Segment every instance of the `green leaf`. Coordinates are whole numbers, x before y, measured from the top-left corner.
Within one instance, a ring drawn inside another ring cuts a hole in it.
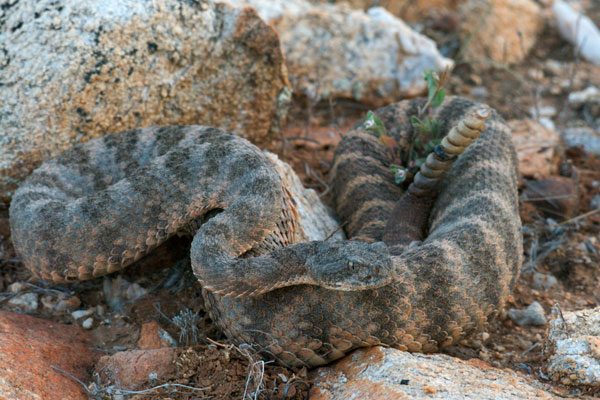
[[[420,138],[416,138],[414,141],[414,148],[417,149],[422,149],[423,144],[422,143]]]
[[[431,129],[430,130],[433,137],[434,138],[441,141],[441,139],[443,136],[443,135],[440,129],[439,121],[435,120],[432,121]]]
[[[368,130],[375,126],[374,115],[375,114],[371,111],[368,111],[366,116],[365,120],[361,126],[364,129]]]
[[[439,83],[436,72],[433,70],[426,70],[424,71],[425,75],[425,78],[424,78],[427,84],[428,92],[428,100],[431,102],[436,91],[438,87]]]
[[[435,141],[428,141],[423,147],[424,152],[428,153],[434,150],[436,145],[434,142]]]
[[[433,107],[439,107],[442,103],[445,97],[446,91],[445,89],[440,89],[436,95],[435,96],[431,103]]]
[[[394,164],[391,164],[389,168],[393,174],[395,183],[400,184],[406,180],[407,176],[407,174],[406,169]]]
[[[375,115],[372,111],[368,111],[366,118],[362,126],[363,129],[374,132],[377,136],[381,136],[386,134],[386,129],[382,121],[378,118]]]

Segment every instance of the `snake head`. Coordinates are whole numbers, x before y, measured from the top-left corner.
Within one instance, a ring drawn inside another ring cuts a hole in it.
[[[307,265],[309,274],[314,284],[330,289],[348,291],[373,289],[389,284],[392,280],[392,261],[385,244],[381,242],[371,244],[354,241],[346,241],[342,242],[324,242],[323,248],[316,255],[309,258]]]

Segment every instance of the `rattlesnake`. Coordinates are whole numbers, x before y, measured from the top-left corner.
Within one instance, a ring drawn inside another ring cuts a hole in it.
[[[522,247],[516,188],[516,159],[507,124],[493,111],[486,131],[467,149],[439,185],[439,195],[433,207],[426,239],[392,255],[381,241],[386,223],[402,190],[392,183],[389,155],[376,137],[359,125],[345,135],[335,153],[331,183],[339,215],[348,221],[347,234],[364,240],[306,242],[284,246],[294,240],[295,219],[294,206],[272,165],[258,148],[233,135],[208,127],[169,127],[136,129],[81,144],[37,169],[16,192],[11,205],[10,220],[14,245],[26,266],[38,277],[58,281],[88,279],[117,270],[135,261],[178,232],[196,232],[191,247],[192,266],[203,287],[205,301],[216,324],[234,341],[248,343],[286,365],[321,365],[338,358],[356,347],[385,344],[412,351],[432,352],[477,332],[504,303],[514,287],[521,261]],[[385,107],[375,111],[399,144],[408,145],[414,132],[409,119],[422,104],[422,100],[409,100]],[[478,104],[460,97],[450,98],[432,114],[445,132]]]

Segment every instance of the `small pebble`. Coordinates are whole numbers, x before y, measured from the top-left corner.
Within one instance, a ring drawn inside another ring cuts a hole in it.
[[[105,313],[105,308],[104,306],[99,304],[99,305],[96,306],[96,314],[101,317],[103,317]]]
[[[543,325],[546,323],[546,319],[545,312],[542,306],[536,301],[535,301],[526,308],[521,310],[517,309],[511,309],[507,312],[510,319],[519,325]]]
[[[421,389],[425,394],[432,395],[437,394],[438,391],[436,387],[432,386],[422,386]]]
[[[490,352],[486,349],[482,349],[484,350],[479,351],[478,355],[481,360],[486,361],[486,362],[490,360]]]
[[[86,310],[81,310],[73,311],[70,315],[74,318],[72,319],[78,320],[83,318],[88,317],[92,315],[94,311],[93,309],[90,309]]]
[[[542,70],[540,69],[534,68],[530,68],[527,72],[528,77],[529,77],[536,80],[541,80],[544,78],[544,74]]]
[[[549,90],[550,94],[555,95],[560,95],[563,91],[561,87],[557,85],[552,85]]]
[[[591,86],[582,91],[569,93],[568,100],[569,103],[576,106],[589,102],[600,102],[600,90],[595,87]]]
[[[594,254],[598,252],[598,249],[596,248],[597,244],[597,240],[596,237],[592,236],[593,237],[589,237],[584,243],[584,244],[586,247],[587,252],[591,254]]]
[[[533,118],[537,119],[543,117],[547,117],[547,118],[555,116],[557,112],[556,108],[552,106],[541,106],[537,107],[531,107],[529,111]]]
[[[473,349],[477,350],[482,348],[483,347],[483,343],[479,340],[478,339],[474,339],[470,341],[469,346],[470,347]]]
[[[77,296],[73,296],[73,297],[66,299],[61,299],[58,303],[56,307],[57,310],[60,311],[72,310],[80,306],[81,305],[81,301]]]
[[[544,127],[552,131],[556,131],[556,126],[552,120],[552,119],[546,117],[543,117],[539,118],[539,123]]]
[[[475,97],[484,98],[488,95],[488,92],[486,88],[481,86],[476,86],[471,89],[471,96]]]
[[[598,251],[592,242],[588,239],[586,241],[582,242],[577,245],[577,250],[581,251],[582,253],[591,254],[597,253]]]
[[[29,292],[30,293],[24,293],[16,296],[12,298],[8,301],[8,304],[15,306],[19,308],[24,311],[31,312],[37,310],[38,306],[38,294]]]
[[[127,299],[130,300],[134,300],[141,297],[146,295],[148,292],[148,290],[142,287],[138,284],[136,283],[132,283],[127,289],[125,293]]]
[[[546,71],[551,73],[555,75],[562,75],[565,69],[564,64],[559,61],[551,59],[549,59],[544,62],[544,68]]]
[[[593,198],[590,203],[590,208],[593,209],[591,210],[600,208],[600,194],[596,194]]]
[[[577,146],[582,145],[586,151],[593,154],[600,155],[600,137],[598,137],[593,129],[588,127],[570,127],[572,128],[567,128],[562,132],[562,136],[564,141],[567,146]]]
[[[532,285],[533,288],[539,290],[546,290],[551,288],[558,283],[557,279],[552,275],[538,272],[534,272],[533,276]]]
[[[82,326],[85,329],[91,329],[91,328],[93,325],[94,319],[91,317],[83,321]]]
[[[76,309],[82,304],[78,297],[75,296],[67,299],[65,294],[49,294],[42,296],[41,301],[42,305],[47,309],[54,312],[63,312],[67,310],[71,311]]]
[[[522,338],[518,338],[517,346],[522,350],[524,351],[530,348],[534,344],[530,341]]]
[[[55,310],[56,308],[57,299],[55,296],[51,295],[43,295],[40,300],[43,307],[49,310]]]
[[[177,343],[169,334],[169,333],[161,329],[159,332],[159,338],[163,339],[169,343],[170,347],[177,347]]]
[[[17,293],[22,291],[27,288],[27,286],[21,282],[14,282],[8,286],[8,291],[13,293]]]

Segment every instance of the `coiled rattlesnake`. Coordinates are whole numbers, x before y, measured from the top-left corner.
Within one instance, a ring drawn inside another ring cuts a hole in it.
[[[516,160],[508,127],[494,111],[487,129],[463,154],[440,183],[438,197],[432,209],[425,240],[392,255],[381,241],[388,220],[402,190],[393,184],[388,155],[376,137],[358,126],[346,135],[338,147],[332,171],[332,184],[339,214],[348,221],[347,233],[372,243],[351,240],[301,243],[280,247],[293,241],[295,212],[278,175],[258,148],[235,136],[207,127],[171,127],[139,129],[112,135],[77,146],[37,169],[16,192],[9,210],[13,242],[24,263],[36,276],[57,281],[88,279],[118,270],[143,256],[177,232],[196,230],[191,249],[192,266],[204,288],[205,300],[216,323],[233,341],[251,343],[286,365],[322,365],[357,347],[384,343],[412,351],[431,352],[476,332],[504,304],[517,279],[522,250],[516,187]],[[375,112],[399,144],[408,144],[413,133],[409,119],[423,102],[415,99],[385,107]],[[479,105],[459,97],[449,99],[434,112],[442,130],[446,131]]]

